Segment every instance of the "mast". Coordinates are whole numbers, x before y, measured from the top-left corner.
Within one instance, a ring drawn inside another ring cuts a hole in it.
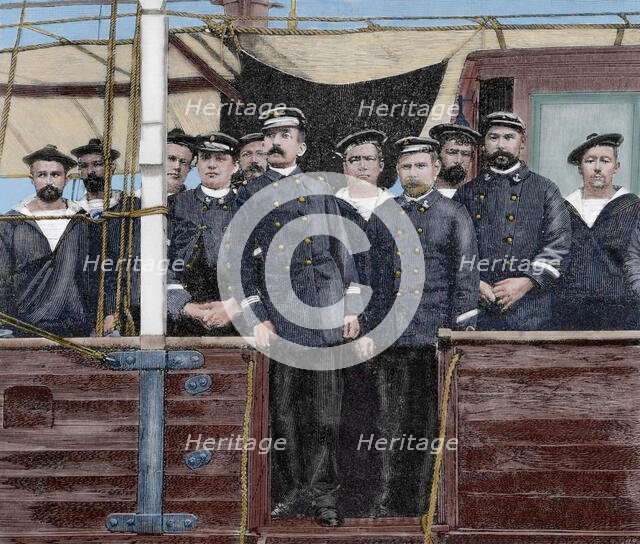
[[[139,0],[142,8],[141,23],[141,128],[139,161],[142,183],[142,207],[167,206],[167,200],[165,163],[166,155],[166,138],[168,30],[168,21],[165,9],[165,0]],[[158,265],[166,263],[167,251],[166,235],[167,231],[167,218],[160,213],[141,217],[141,349],[163,349],[166,330],[166,267]]]

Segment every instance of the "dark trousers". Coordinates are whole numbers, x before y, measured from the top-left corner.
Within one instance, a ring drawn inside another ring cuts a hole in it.
[[[310,493],[312,499],[318,505],[330,505],[339,486],[337,464],[337,450],[344,383],[342,370],[313,371],[299,369],[272,361],[269,370],[270,392],[271,432],[273,440],[284,438],[286,443],[283,451],[272,451],[272,477],[280,483],[280,491],[272,497],[275,503],[292,490],[297,489]]]
[[[377,381],[379,402],[378,438],[386,438],[389,446],[381,450],[381,484],[377,502],[399,515],[408,516],[419,515],[424,512],[431,483],[434,457],[429,446],[426,452],[414,449],[419,439],[428,439],[430,444],[437,436],[438,417],[437,408],[437,368],[434,347],[429,346],[418,348],[392,347],[378,356]],[[394,448],[389,447],[393,438],[405,440],[403,445],[398,440]],[[408,442],[410,437],[415,437],[412,446]]]

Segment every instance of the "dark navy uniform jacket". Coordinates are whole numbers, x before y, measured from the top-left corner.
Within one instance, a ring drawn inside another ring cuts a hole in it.
[[[571,218],[572,232],[571,261],[570,266],[559,287],[559,296],[555,299],[554,326],[559,329],[583,330],[638,329],[638,304],[624,266],[630,247],[629,241],[633,239],[640,217],[640,198],[633,194],[624,194],[607,203],[590,229],[577,210],[567,201],[566,205]],[[640,270],[640,255],[635,252],[634,270]]]
[[[288,340],[311,346],[334,345],[342,341],[342,327],[311,329],[322,324],[310,323],[306,327],[304,308],[295,297],[310,306],[321,307],[332,305],[345,298],[344,315],[357,315],[360,310],[360,291],[354,263],[346,247],[331,236],[309,234],[305,225],[311,225],[313,221],[319,221],[332,233],[342,230],[338,221],[340,214],[337,202],[329,187],[325,187],[327,194],[311,194],[314,185],[323,184],[323,180],[310,178],[298,168],[285,178],[279,173],[271,169],[245,187],[239,188],[238,199],[241,206],[240,214],[247,223],[254,212],[246,202],[255,194],[269,206],[270,210],[253,231],[244,251],[242,270],[242,282],[245,298],[240,303],[250,327],[269,319],[280,336]],[[299,221],[294,233],[275,246],[271,244],[280,230],[297,218]],[[263,267],[259,262],[271,250],[275,260],[282,256],[276,271],[267,270],[256,274]],[[286,311],[296,315],[297,324],[284,317],[271,302],[276,290]],[[296,296],[292,296],[285,280],[288,276]],[[285,195],[294,195],[293,200],[285,201]],[[256,316],[247,315],[249,306]]]
[[[80,212],[71,218],[55,249],[51,251],[48,240],[34,221],[0,222],[0,310],[38,327],[62,336],[89,336],[94,323],[92,312],[92,289],[91,274],[84,270],[89,253],[89,224],[81,219],[85,212]],[[11,210],[6,215],[23,216],[19,211]]]
[[[217,272],[218,256],[224,234],[238,207],[235,193],[231,190],[221,198],[209,197],[199,187],[176,194],[172,200],[172,233],[169,247],[170,265],[168,279],[168,311],[173,318],[178,318],[185,304],[192,300],[199,302],[225,300],[232,297],[226,290],[228,286],[226,281],[222,294],[218,288]],[[185,289],[176,289],[179,285]]]
[[[371,254],[371,280],[374,293],[381,293],[372,307],[377,314],[375,321],[379,323],[394,303],[401,304],[410,297],[421,296],[417,310],[409,325],[395,343],[396,346],[417,348],[435,344],[439,326],[461,330],[476,324],[479,276],[476,268],[460,267],[462,260],[477,253],[476,235],[470,218],[462,205],[444,197],[435,189],[420,199],[412,200],[402,196],[394,199],[401,207],[401,211],[394,210],[393,214],[403,213],[408,217],[416,230],[421,246],[412,249],[416,254],[424,256],[425,274],[424,285],[412,284],[404,292],[400,290],[401,278],[408,275],[410,279],[417,274],[416,269],[404,270],[401,265],[401,255],[397,243],[403,234],[401,228],[391,232],[377,218],[387,216],[388,203],[383,203],[371,218],[375,247]]]
[[[516,305],[502,313],[495,304],[483,308],[478,319],[478,328],[486,330],[532,330],[549,328],[551,321],[553,289],[558,280],[568,267],[571,242],[571,229],[569,216],[558,188],[553,182],[531,171],[522,162],[520,167],[507,174],[484,170],[473,180],[458,189],[453,199],[465,205],[472,219],[477,233],[479,252],[473,262],[467,265],[480,267],[480,279],[492,285],[503,279],[511,277],[529,277],[535,286]]]

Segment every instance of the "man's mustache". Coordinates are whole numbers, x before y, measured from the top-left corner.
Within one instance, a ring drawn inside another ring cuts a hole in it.
[[[93,173],[89,173],[84,180],[85,188],[90,192],[97,192],[103,190],[105,186],[105,179],[103,176],[99,176]]]
[[[255,162],[251,162],[245,170],[247,172],[256,172],[256,173],[265,171],[265,169],[263,165],[259,163]]]
[[[61,198],[62,192],[59,188],[50,184],[48,184],[38,190],[37,193],[37,197],[46,202],[53,202]]]
[[[273,145],[268,151],[267,154],[270,155],[278,154],[283,155],[285,154],[283,149],[279,146],[276,144],[277,145]]]

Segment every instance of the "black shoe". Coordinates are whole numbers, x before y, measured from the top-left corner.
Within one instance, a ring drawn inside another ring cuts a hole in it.
[[[373,507],[368,513],[368,517],[376,518],[391,517],[392,515],[391,511],[388,505],[384,503],[376,503]]]
[[[344,519],[339,512],[336,507],[328,506],[322,506],[316,508],[315,515],[315,519],[318,524],[325,527],[336,527],[340,526],[344,524]]]
[[[300,511],[301,505],[301,493],[299,489],[295,489],[286,493],[283,498],[274,505],[271,512],[271,518],[284,518],[297,516],[301,515]]]

